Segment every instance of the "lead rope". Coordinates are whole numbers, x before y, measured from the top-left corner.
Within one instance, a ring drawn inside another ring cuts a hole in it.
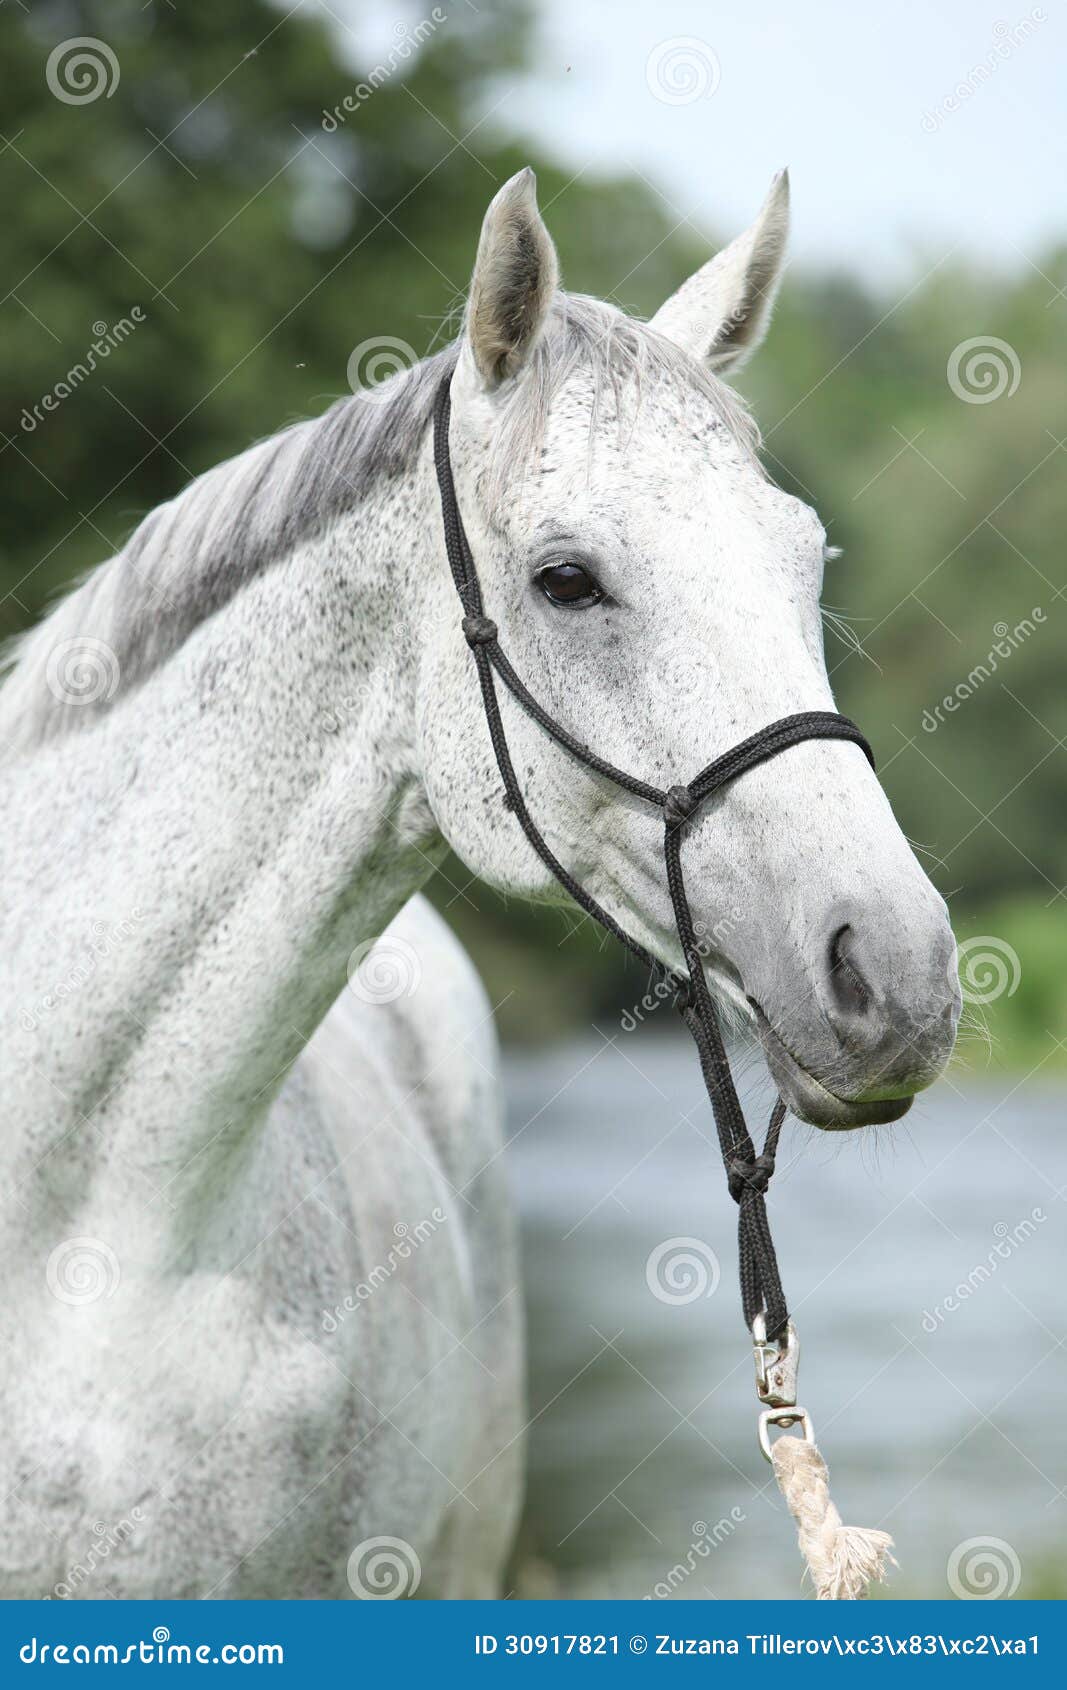
[[[797,1527],[799,1544],[818,1599],[863,1600],[872,1582],[885,1582],[887,1563],[894,1564],[892,1536],[881,1530],[845,1526],[830,1496],[827,1465],[811,1437],[783,1436],[772,1444],[771,1460],[775,1476]]]
[[[738,1249],[742,1308],[754,1345],[758,1396],[766,1406],[759,1421],[759,1440],[798,1527],[799,1542],[818,1597],[859,1598],[872,1578],[882,1578],[891,1541],[885,1533],[844,1527],[829,1497],[826,1465],[815,1446],[809,1416],[796,1405],[797,1340],[783,1292],[765,1202],[786,1109],[779,1097],[772,1110],[762,1152],[757,1154],[736,1091],[685,888],[680,849],[686,825],[704,800],[750,769],[808,738],[839,738],[859,744],[874,767],[873,753],[857,725],[833,712],[803,712],[767,726],[708,765],[688,786],[677,785],[663,791],[623,772],[596,755],[543,709],[515,672],[499,644],[497,626],[485,613],[476,568],[458,507],[449,454],[450,391],[448,377],[440,386],[434,410],[434,454],[448,561],[463,610],[462,630],[475,660],[485,715],[506,802],[539,858],[574,900],[674,993],[674,1005],[695,1042],[732,1199],[738,1204]],[[617,923],[557,859],[528,811],[510,756],[495,683],[497,674],[522,709],[578,762],[663,812],[666,875],[686,973],[671,971]],[[799,1424],[803,1435],[770,1439],[770,1426],[787,1430]]]

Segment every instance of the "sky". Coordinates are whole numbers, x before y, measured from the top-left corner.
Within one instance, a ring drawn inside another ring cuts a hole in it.
[[[516,138],[529,137],[567,168],[589,172],[638,171],[657,187],[677,215],[728,236],[749,223],[776,168],[789,165],[793,190],[792,260],[816,268],[844,268],[889,285],[954,248],[997,270],[1013,270],[1042,257],[1067,230],[1064,178],[1067,161],[1067,7],[1059,0],[1031,7],[1018,0],[941,0],[922,6],[914,0],[821,0],[712,4],[689,0],[540,0],[538,62],[530,76],[498,84],[488,103],[501,102],[490,121]],[[359,53],[379,50],[398,18],[421,16],[394,4],[348,0]]]

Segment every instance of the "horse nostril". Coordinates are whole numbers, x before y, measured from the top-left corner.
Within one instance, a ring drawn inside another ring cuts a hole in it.
[[[849,942],[853,937],[851,926],[846,924],[836,930],[830,941],[827,960],[830,991],[833,1002],[840,1011],[852,1016],[864,1016],[870,1007],[872,996],[866,981],[849,950]]]

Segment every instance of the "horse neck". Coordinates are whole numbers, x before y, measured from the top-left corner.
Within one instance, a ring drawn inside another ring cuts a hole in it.
[[[4,808],[19,820],[0,845],[0,897],[9,912],[2,1024],[18,1030],[0,1046],[8,1119],[27,1123],[24,1133],[0,1147],[17,1181],[31,1177],[75,1190],[132,1169],[167,1187],[168,1208],[232,1175],[236,1147],[251,1143],[289,1067],[344,985],[352,950],[378,935],[430,871],[443,848],[416,774],[412,583],[444,567],[432,547],[436,513],[427,443],[410,475],[376,489],[329,533],[262,571],[154,673],[87,728],[66,733],[0,770]]]

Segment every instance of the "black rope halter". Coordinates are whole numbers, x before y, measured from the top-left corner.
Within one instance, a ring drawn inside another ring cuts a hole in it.
[[[522,683],[500,646],[496,624],[485,614],[476,568],[458,508],[449,454],[450,391],[448,378],[440,386],[434,410],[434,453],[448,558],[463,611],[462,629],[475,659],[488,728],[508,805],[540,859],[576,902],[674,992],[674,1003],[694,1040],[713,1113],[730,1193],[739,1207],[739,1265],[744,1320],[751,1331],[756,1316],[764,1315],[767,1340],[776,1339],[786,1326],[788,1314],[766,1212],[765,1193],[772,1174],[786,1108],[780,1097],[773,1106],[762,1152],[757,1154],[735,1089],[719,1023],[707,983],[682,873],[681,846],[688,822],[706,799],[755,766],[808,739],[840,739],[859,744],[874,767],[873,753],[859,728],[845,716],[829,712],[801,712],[768,725],[710,763],[687,785],[677,785],[663,791],[624,772],[597,756],[547,713]],[[516,777],[502,721],[494,675],[498,676],[522,708],[573,758],[621,788],[663,811],[666,876],[686,968],[684,976],[667,968],[619,925],[559,862],[530,815]]]

